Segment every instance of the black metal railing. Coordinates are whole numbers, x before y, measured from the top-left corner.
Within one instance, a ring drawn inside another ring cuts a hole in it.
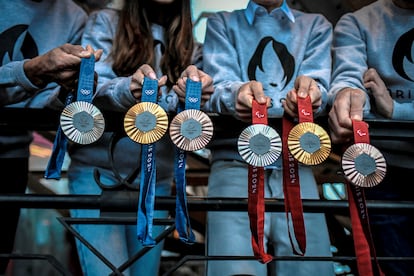
[[[68,231],[87,246],[113,271],[113,275],[121,275],[127,267],[150,249],[145,249],[137,253],[134,257],[117,268],[106,259],[74,230],[72,224],[136,224],[136,214],[138,203],[138,192],[127,190],[104,191],[101,195],[70,195],[16,194],[0,195],[0,207],[10,206],[25,208],[48,209],[98,209],[102,212],[100,218],[77,219],[64,217],[58,219]],[[46,109],[28,109],[2,108],[0,112],[0,130],[19,130],[54,131],[58,128],[60,112]],[[247,198],[215,198],[195,196],[188,196],[188,211],[247,211]],[[413,122],[404,121],[370,120],[370,136],[374,138],[389,139],[398,137],[402,140],[409,140],[414,138]],[[303,200],[303,208],[305,212],[317,212],[347,215],[349,212],[347,200]],[[408,201],[371,201],[367,200],[367,207],[370,213],[412,213],[414,209],[414,202]],[[181,266],[187,262],[193,261],[236,260],[251,260],[255,258],[248,256],[217,256],[195,255],[188,254],[180,257],[172,268],[163,275],[170,275]],[[0,254],[0,258],[23,259],[42,259],[48,261],[61,275],[71,275],[53,256],[37,254]],[[354,262],[356,256],[310,257],[300,257],[276,256],[274,260],[287,260],[324,261],[328,260]],[[123,131],[123,113],[104,113],[107,131]],[[155,201],[155,209],[174,211],[176,202],[175,196],[157,197]],[[163,233],[155,239],[159,242],[166,238],[175,228],[174,221],[170,219],[156,219],[153,224],[169,225]],[[284,212],[284,200],[270,199],[265,199],[266,212]],[[397,257],[388,258],[377,256],[378,261],[414,261],[414,257]],[[220,121],[227,120],[234,125],[233,118],[220,117]],[[280,126],[280,121],[270,119],[269,123]],[[219,117],[214,114],[210,114],[214,125],[214,123]],[[325,124],[322,117],[320,124]],[[123,216],[116,216],[116,214],[123,214]]]

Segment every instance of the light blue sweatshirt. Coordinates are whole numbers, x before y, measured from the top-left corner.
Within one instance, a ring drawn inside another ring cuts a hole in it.
[[[304,13],[296,10],[290,9],[285,0],[281,7],[273,10],[270,14],[262,7],[250,0],[246,9],[236,10],[232,12],[219,12],[208,18],[203,54],[203,70],[214,78],[215,92],[202,110],[225,115],[235,116],[235,101],[238,89],[245,83],[251,80],[261,81],[264,89],[264,93],[272,99],[272,106],[268,110],[268,118],[281,118],[284,112],[280,101],[286,96],[287,92],[293,88],[295,79],[300,75],[306,75],[316,80],[321,90],[323,103],[317,115],[323,114],[327,101],[327,91],[331,74],[331,61],[330,50],[332,38],[332,25],[325,17],[319,14]],[[242,160],[237,151],[237,138],[243,129],[235,129],[235,125],[227,126],[220,125],[220,120],[217,120],[216,130],[223,129],[223,135],[216,133],[215,139],[209,144],[213,154],[213,159],[233,159]],[[233,131],[233,135],[228,134]]]
[[[414,21],[414,10],[398,8],[391,0],[379,0],[353,13],[345,14],[337,23],[334,30],[333,51],[333,71],[331,87],[329,93],[331,102],[333,101],[337,92],[346,87],[357,88],[367,92],[363,84],[363,73],[370,68],[375,68],[385,83],[394,101],[392,120],[414,120],[414,65],[413,61]],[[400,166],[414,168],[414,142],[401,141],[397,138],[393,140],[380,140],[371,139],[371,143],[380,149],[389,165]],[[368,100],[364,107],[364,118],[384,118],[372,111]]]
[[[47,87],[40,89],[31,83],[27,78],[23,69],[24,60],[43,54],[56,47],[67,43],[80,44],[81,35],[87,18],[86,12],[71,0],[45,0],[41,1],[23,0],[1,1],[0,14],[0,106],[23,108],[42,108],[46,106],[59,109],[63,107],[63,103],[56,99],[60,88],[56,83],[50,83]],[[0,158],[21,158],[29,156],[29,146],[32,138],[31,132],[25,130],[13,131],[0,130]]]

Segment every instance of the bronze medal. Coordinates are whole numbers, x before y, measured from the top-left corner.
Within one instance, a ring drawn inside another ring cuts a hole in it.
[[[347,148],[342,157],[342,167],[345,177],[352,183],[357,186],[364,187],[372,187],[377,185],[384,179],[386,172],[386,163],[385,159],[380,151],[372,145],[365,143],[357,143]]]
[[[127,112],[124,119],[124,128],[127,135],[134,141],[141,144],[148,144],[153,143],[157,141],[162,138],[166,131],[168,127],[168,117],[164,109],[157,104],[150,102],[141,102],[131,107]]]
[[[254,124],[244,129],[240,135],[238,141],[238,150],[240,155],[248,164],[259,167],[264,167],[274,163],[279,157],[282,149],[282,144],[281,139],[278,133],[272,128],[266,125],[262,124]]]
[[[302,122],[293,127],[289,133],[287,142],[290,153],[300,162],[307,165],[316,165],[321,163],[328,158],[331,150],[331,142],[329,136],[325,130],[317,124],[310,122]]]
[[[76,101],[66,106],[62,112],[60,118],[60,122],[62,130],[67,137],[72,141],[79,144],[90,144],[98,140],[102,135],[104,131],[105,127],[105,123],[104,118],[101,112],[92,104],[88,102],[82,101]]]
[[[187,151],[193,151],[198,150],[204,148],[208,144],[211,139],[213,135],[213,124],[210,118],[203,112],[199,110],[193,109],[188,109],[181,112],[174,117],[170,124],[170,135],[171,139],[176,146],[181,149]]]

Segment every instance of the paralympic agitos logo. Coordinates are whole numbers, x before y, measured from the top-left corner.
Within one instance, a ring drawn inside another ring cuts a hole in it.
[[[414,28],[402,35],[398,40],[395,45],[393,54],[392,58],[392,62],[394,70],[403,78],[410,81],[414,81],[414,76],[407,75],[407,70],[408,66],[414,66],[413,53],[412,53],[414,38]]]

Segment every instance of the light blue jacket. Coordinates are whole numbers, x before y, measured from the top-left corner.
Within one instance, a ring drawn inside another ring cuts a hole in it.
[[[268,110],[268,118],[281,118],[284,112],[281,101],[294,86],[295,79],[300,75],[306,75],[316,80],[322,93],[323,104],[316,115],[323,114],[327,103],[327,94],[331,73],[331,61],[330,50],[332,39],[332,25],[325,17],[319,14],[310,14],[291,9],[284,0],[282,7],[273,10],[269,15],[264,8],[250,1],[246,9],[236,10],[232,12],[219,12],[208,18],[203,53],[203,70],[214,78],[215,92],[205,106],[204,110],[220,114],[235,116],[235,101],[238,89],[245,83],[251,80],[261,81],[264,89],[264,93],[272,99],[272,105]],[[213,159],[241,159],[236,150],[237,134],[241,133],[242,129],[237,129],[233,137],[222,139],[218,137],[209,145],[213,151]],[[227,131],[234,130],[235,126],[222,126]]]
[[[94,104],[101,110],[115,111],[125,114],[131,107],[137,103],[130,90],[131,77],[120,77],[116,75],[112,68],[112,63],[108,57],[111,49],[118,24],[119,15],[118,11],[110,9],[103,9],[90,15],[82,40],[82,45],[90,45],[95,49],[103,49],[103,54],[100,60],[95,65],[95,71],[99,74],[97,90],[94,99]],[[107,132],[98,141],[92,144],[84,146],[80,145],[71,145],[69,152],[72,161],[82,165],[103,168],[111,170],[111,161],[108,157],[108,149],[112,133]],[[127,136],[126,136],[119,141],[114,152],[114,163],[117,169],[122,175],[126,175],[130,173],[132,169],[140,166],[141,158],[141,145],[133,141]],[[167,132],[162,139],[155,143],[156,153],[157,179],[162,179],[171,181],[174,174],[174,146]],[[162,96],[157,103],[172,117],[177,110],[178,97],[173,90],[169,91],[163,87],[162,92]],[[164,43],[164,29],[158,25],[153,25],[152,30],[154,38]],[[202,62],[199,55],[201,51],[198,47],[194,54],[194,60]],[[153,68],[155,70],[159,72],[159,68]],[[158,73],[158,78],[163,74]]]
[[[337,92],[346,87],[357,88],[367,92],[363,84],[363,73],[370,68],[375,68],[387,87],[394,101],[392,120],[414,120],[414,67],[413,60],[414,22],[414,11],[397,7],[391,0],[379,0],[353,13],[345,14],[337,23],[334,30],[333,51],[333,73],[330,93],[330,101],[333,101]],[[371,143],[380,149],[384,155],[388,164],[414,168],[414,142],[400,141],[397,137],[395,140],[379,140],[371,139]],[[371,109],[370,101],[366,101],[364,108],[364,118],[377,119],[385,119]]]
[[[86,12],[71,0],[46,0],[40,1],[17,0],[13,1],[2,1],[0,11],[0,106],[23,108],[42,108],[46,106],[59,109],[63,108],[63,104],[57,98],[60,88],[56,83],[50,83],[47,87],[40,89],[31,83],[27,78],[23,69],[24,60],[43,54],[56,47],[67,43],[80,44],[81,36],[87,17]],[[33,138],[29,131],[10,131],[0,130],[0,157],[15,158],[29,157],[29,145]]]

